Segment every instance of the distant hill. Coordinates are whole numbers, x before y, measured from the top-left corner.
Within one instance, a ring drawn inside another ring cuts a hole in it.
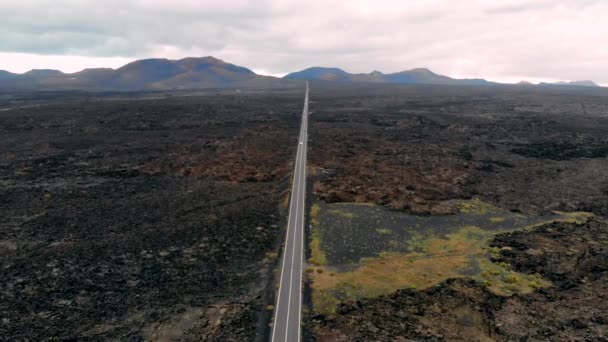
[[[145,59],[132,62],[117,69],[103,68],[86,69],[75,73],[64,73],[58,70],[34,69],[22,74],[16,74],[0,70],[0,90],[90,90],[94,91],[181,90],[192,89],[246,87],[264,88],[281,87],[293,85],[295,80],[324,81],[349,83],[358,82],[394,84],[480,85],[498,84],[481,79],[457,79],[437,74],[425,68],[418,68],[395,73],[385,74],[377,70],[370,73],[352,74],[338,68],[314,67],[288,74],[282,78],[259,75],[247,68],[228,63],[213,57],[209,56],[197,58],[186,58],[178,60],[160,59]],[[592,81],[583,81],[533,84],[523,81],[517,84],[544,87],[568,86],[573,87],[600,87]]]
[[[32,70],[23,74],[13,74],[0,70],[0,88],[21,89],[73,89],[96,90],[164,90],[239,87],[262,87],[285,84],[286,81],[267,76],[258,75],[249,69],[225,62],[213,57],[203,57],[201,58],[187,58],[179,60],[153,59],[137,60],[118,69],[101,68],[97,69],[86,69],[76,73],[66,74],[56,70]]]
[[[334,81],[338,81],[345,82],[352,81],[353,75],[348,73],[341,69],[337,68],[313,67],[298,72],[290,73],[282,78],[296,80],[313,80]]]
[[[49,69],[33,69],[23,74],[22,76],[33,78],[58,77],[60,77],[64,75],[66,75],[60,71]]]
[[[17,76],[17,74],[11,73],[7,71],[1,70],[0,71],[0,80],[4,80],[13,78]]]
[[[599,85],[589,80],[586,80],[582,81],[563,82],[549,83],[540,83],[540,85],[551,85],[556,86],[554,85],[563,86],[574,86],[595,87],[599,87]]]
[[[551,83],[547,82],[543,82],[536,84],[526,81],[520,81],[517,85],[535,86],[546,87],[566,86],[571,87],[600,87],[600,86],[592,81],[586,80],[585,81],[561,82],[557,82]]]
[[[283,78],[294,80],[317,80],[347,82],[371,82],[384,83],[407,84],[435,84],[458,85],[486,85],[491,83],[482,79],[455,79],[445,76],[436,74],[429,70],[424,68],[419,68],[396,73],[386,74],[377,71],[367,74],[354,74],[348,73],[341,69],[335,68],[313,67],[301,71],[288,74]]]

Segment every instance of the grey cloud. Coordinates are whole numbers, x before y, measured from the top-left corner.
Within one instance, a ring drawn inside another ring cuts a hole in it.
[[[566,7],[578,9],[583,9],[587,7],[592,6],[601,2],[601,0],[540,0],[538,1],[519,1],[515,3],[510,3],[506,1],[506,6],[503,2],[498,6],[486,8],[483,12],[490,14],[510,14],[524,12],[531,12],[552,9],[559,7]]]
[[[498,2],[482,1],[427,0],[413,1],[390,0],[364,1],[311,0],[304,2],[277,0],[223,0],[107,0],[103,2],[87,0],[22,0],[14,3],[0,3],[3,20],[0,32],[0,51],[111,57],[116,56],[133,58],[154,57],[178,58],[188,55],[214,55],[234,63],[274,73],[283,73],[314,65],[338,66],[354,72],[368,72],[374,69],[390,72],[424,66],[448,75],[495,78],[520,76],[525,77],[572,79],[590,78],[600,82],[608,82],[608,9],[608,2],[595,0],[506,0]]]

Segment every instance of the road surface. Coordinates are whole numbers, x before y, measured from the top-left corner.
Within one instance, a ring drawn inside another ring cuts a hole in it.
[[[305,207],[306,172],[307,136],[308,114],[308,100],[309,86],[307,82],[300,132],[294,170],[293,187],[290,202],[287,232],[282,259],[280,280],[274,315],[271,342],[299,342],[301,337],[302,277],[302,273],[304,250],[304,229]]]

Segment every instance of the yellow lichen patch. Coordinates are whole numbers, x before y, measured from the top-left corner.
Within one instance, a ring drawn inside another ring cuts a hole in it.
[[[266,258],[271,259],[276,259],[278,256],[278,252],[274,251],[272,252],[267,252],[266,254]]]
[[[385,235],[389,235],[393,233],[392,230],[385,228],[377,228],[376,231],[378,234]]]
[[[428,238],[422,242],[417,241],[413,241],[414,244],[422,247],[423,257],[432,259],[438,257],[464,256],[475,255],[480,255],[484,253],[484,246],[492,235],[478,227],[474,226],[464,226],[456,232],[448,235],[444,238],[434,237]]]
[[[311,240],[310,242],[311,256],[308,260],[308,262],[314,265],[326,265],[327,261],[326,256],[321,247],[322,240],[321,236],[321,232],[320,232],[318,227],[313,227],[311,230]]]
[[[503,222],[507,219],[503,217],[492,217],[489,219],[491,223],[498,223]]]
[[[426,251],[426,244],[427,238],[422,235],[421,233],[414,231],[413,230],[411,238],[409,239],[408,244],[407,250],[411,252],[415,251],[419,251],[422,252]]]
[[[594,216],[594,214],[589,212],[563,212],[555,211],[554,213],[562,217],[558,220],[560,221],[565,222],[575,223],[579,224],[587,222],[588,219]]]
[[[275,252],[268,252],[267,254],[266,252],[266,257],[270,259],[275,259],[279,257],[279,253]]]
[[[554,211],[554,214],[557,216],[547,220],[522,228],[521,230],[525,230],[527,231],[532,230],[541,226],[555,222],[561,222],[581,224],[587,222],[589,218],[594,217],[594,214],[589,212],[566,212]]]
[[[321,232],[319,226],[319,215],[320,207],[318,204],[314,204],[311,208],[310,214],[311,230],[310,246],[311,252],[311,256],[308,260],[308,262],[314,265],[326,265],[327,261],[326,257],[321,245],[322,243],[322,239]]]
[[[308,260],[309,263],[320,266],[327,264],[327,259],[324,252],[321,246],[322,240],[321,231],[319,225],[319,212],[321,209],[318,204],[315,203],[310,209],[310,222],[311,226],[310,233],[310,257]]]
[[[465,256],[425,258],[415,253],[409,253],[405,255],[398,254],[369,260],[352,272],[334,272],[333,277],[327,272],[320,274],[316,273],[313,277],[313,305],[316,312],[325,313],[333,313],[332,304],[337,303],[334,298],[327,295],[332,293],[346,299],[357,299],[365,297],[373,297],[393,292],[399,289],[408,287],[421,289],[429,287],[445,279],[460,276],[457,271],[467,261]]]
[[[316,226],[320,225],[319,224],[319,218],[320,206],[316,203],[312,205],[310,212],[310,221],[311,225]]]
[[[278,253],[276,252],[268,252],[265,254],[265,258],[263,259],[263,263],[267,264],[271,264],[275,262],[275,261],[278,257]]]
[[[458,208],[461,213],[472,214],[484,215],[490,212],[495,212],[499,210],[499,209],[489,203],[485,202],[478,198],[474,198],[467,201],[460,201],[458,204]]]
[[[351,212],[334,209],[330,210],[328,210],[328,214],[339,216],[343,218],[351,219],[355,217],[355,214]]]
[[[539,288],[547,288],[552,284],[537,274],[526,275],[510,270],[508,265],[501,263],[494,263],[486,259],[479,259],[478,261],[481,272],[473,278],[479,281],[488,287],[490,291],[498,295],[507,296],[517,293],[522,294],[528,294]]]
[[[290,194],[285,194],[281,202],[281,206],[286,209],[289,207]]]
[[[335,309],[340,302],[332,292],[331,290],[327,289],[315,289],[312,293],[312,300],[314,304],[314,312],[320,312],[324,313],[331,314],[335,313]]]
[[[313,306],[316,312],[329,314],[333,313],[335,306],[338,302],[337,298],[354,300],[365,297],[373,297],[394,292],[401,288],[425,289],[450,278],[464,277],[463,272],[477,263],[480,274],[473,277],[485,284],[495,293],[501,295],[510,295],[514,293],[527,293],[533,291],[535,287],[546,287],[549,283],[539,277],[532,277],[508,270],[508,265],[495,264],[490,261],[485,247],[492,234],[484,231],[480,227],[468,226],[444,237],[432,237],[415,241],[417,251],[406,253],[394,253],[386,252],[375,258],[362,259],[358,268],[347,272],[339,272],[335,271],[311,274],[313,282]]]
[[[424,252],[396,253],[382,253],[378,258],[370,258],[362,260],[358,268],[350,272],[331,272],[317,273],[313,275],[313,305],[317,312],[332,313],[328,309],[334,301],[328,293],[338,294],[342,297],[350,299],[376,296],[393,292],[400,288],[410,287],[420,289],[427,288],[449,278],[462,277],[460,271],[468,266],[469,256],[478,253],[482,253],[482,244],[486,238],[480,229],[476,227],[464,227],[456,233],[448,235],[447,238],[428,238],[424,240],[417,241],[418,247],[423,247]]]

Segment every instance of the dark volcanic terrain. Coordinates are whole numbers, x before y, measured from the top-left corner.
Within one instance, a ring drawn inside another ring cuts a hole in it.
[[[458,201],[473,199],[521,215],[549,215],[556,211],[594,213],[587,221],[567,220],[496,235],[489,242],[487,254],[497,266],[518,274],[503,279],[514,287],[524,279],[547,279],[551,285],[530,284],[537,290],[528,294],[499,295],[488,289],[491,284],[465,278],[449,279],[429,288],[404,288],[391,294],[357,300],[345,300],[333,313],[312,315],[310,324],[315,341],[492,341],[604,341],[608,340],[608,159],[608,93],[596,91],[522,90],[515,87],[449,87],[333,86],[320,83],[312,86],[310,167],[314,169],[314,199],[329,202],[374,203],[416,215],[449,215],[461,212]],[[316,288],[331,288],[333,279],[358,279],[359,283],[339,284],[332,288],[356,290],[393,259],[387,254],[362,266],[357,273],[346,278],[336,270],[328,277],[314,276]],[[321,268],[326,259],[318,251],[338,242],[325,243],[330,233],[318,233],[329,228],[319,225],[311,243],[313,265],[324,274],[329,270]],[[394,233],[388,229],[371,226],[388,239],[394,239]],[[346,220],[355,214],[334,210]],[[318,225],[317,212],[313,212],[313,222]],[[500,223],[505,217],[495,217]],[[407,267],[417,267],[412,261]]]
[[[311,98],[316,102],[312,108],[310,165],[323,175],[314,183],[314,192],[328,202],[371,202],[418,214],[451,214],[456,209],[445,201],[453,199],[467,199],[475,196],[505,209],[524,212],[547,213],[555,210],[570,211],[588,211],[608,216],[608,92],[590,95],[582,93],[556,93],[526,90],[521,92],[514,87],[442,87],[434,86],[401,87],[377,86],[372,89],[361,87],[346,87],[329,91],[320,85],[312,88]]]
[[[0,111],[0,287],[0,341],[82,340],[165,340],[172,339],[230,341],[252,340],[265,334],[259,328],[268,316],[266,295],[270,289],[283,211],[281,204],[289,188],[290,166],[295,152],[302,93],[279,95],[198,96],[144,99],[132,93],[132,99],[83,100],[73,96],[46,105],[28,95],[36,105],[29,108],[27,99]]]
[[[311,285],[312,298],[320,287],[344,290],[333,312],[305,314],[305,334],[318,341],[498,340],[541,341],[548,340],[603,341],[608,340],[608,93],[603,89],[532,88],[509,86],[406,86],[312,82],[311,97],[309,168],[311,196],[307,277],[327,282]],[[176,340],[239,341],[262,340],[268,331],[277,249],[281,241],[302,102],[302,92],[252,93],[226,89],[194,93],[138,93],[92,94],[71,92],[0,94],[0,340]],[[488,257],[477,280],[450,271],[450,262],[478,260]],[[347,281],[384,286],[394,274],[399,286],[372,296]],[[503,228],[490,236],[474,226],[483,220]],[[504,295],[491,290],[491,281],[499,279],[514,290]],[[455,215],[448,218],[466,217],[465,227],[449,225],[450,219],[434,220],[428,216]],[[403,288],[403,277],[415,277],[422,286]],[[323,203],[319,201],[381,205],[385,208]],[[354,257],[361,248],[374,247],[373,253],[360,254],[361,266]],[[517,220],[537,226],[508,227]],[[425,216],[401,221],[394,217],[413,215]],[[337,258],[348,267],[332,268]],[[531,291],[517,292],[518,283]],[[442,229],[444,236],[428,235]],[[328,214],[334,219],[329,233]],[[459,254],[459,248],[475,254]],[[435,253],[427,262],[421,257]]]
[[[494,295],[481,285],[471,280],[452,279],[425,291],[401,290],[389,296],[343,304],[339,307],[335,318],[322,321],[316,330],[317,341],[441,341],[445,340],[484,341],[608,341],[608,222],[598,220],[592,220],[585,224],[565,223],[556,223],[543,226],[533,231],[499,235],[491,244],[502,249],[497,261],[509,263],[518,271],[528,274],[537,273],[554,281],[553,286],[528,295],[505,297]]]

